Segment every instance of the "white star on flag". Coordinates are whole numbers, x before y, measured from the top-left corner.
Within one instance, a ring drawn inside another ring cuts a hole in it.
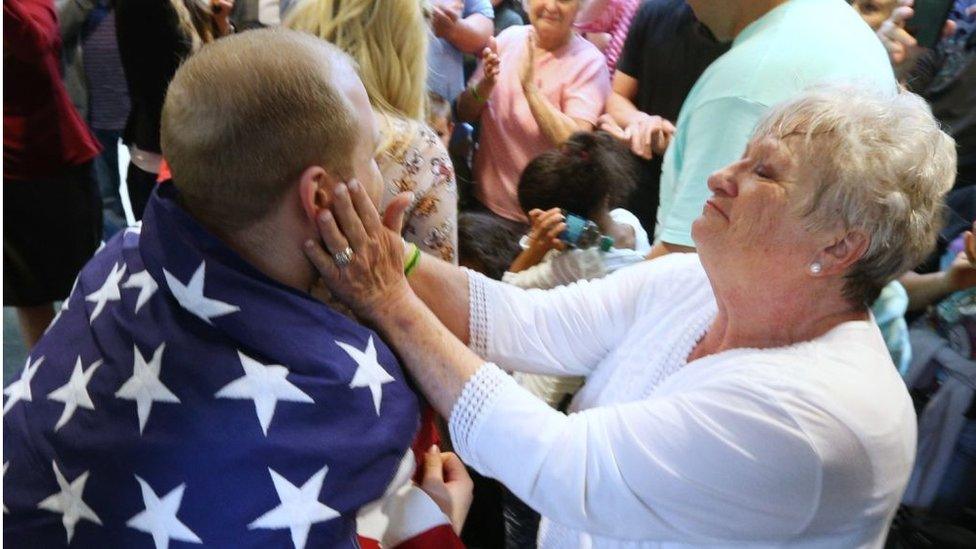
[[[214,395],[218,398],[241,399],[250,399],[254,401],[256,411],[263,433],[267,435],[268,428],[275,412],[276,405],[279,400],[295,402],[314,403],[313,399],[287,380],[288,369],[284,366],[271,364],[265,365],[238,351],[239,358],[245,372],[243,376],[227,384]]]
[[[370,336],[365,352],[343,342],[334,341],[341,348],[357,363],[358,367],[350,384],[350,388],[368,387],[371,393],[376,413],[379,417],[382,397],[382,385],[394,381],[393,377],[378,363],[377,354],[372,336]]]
[[[304,549],[311,525],[315,523],[328,521],[340,516],[337,511],[318,501],[318,499],[329,467],[325,466],[315,474],[299,488],[292,484],[276,471],[268,468],[281,503],[248,525],[248,529],[289,529],[295,549]]]
[[[82,518],[101,526],[101,520],[87,504],[82,499],[83,492],[89,475],[89,471],[84,472],[69,484],[58,468],[56,462],[51,461],[60,491],[43,500],[38,504],[38,508],[49,511],[62,514],[62,522],[67,534],[67,543],[70,544],[77,524]]]
[[[85,297],[86,301],[96,303],[95,307],[90,318],[90,323],[93,323],[103,310],[108,301],[117,301],[121,298],[119,284],[126,270],[126,265],[122,264],[120,269],[118,263],[115,263],[102,286],[97,290]]]
[[[167,549],[170,539],[199,544],[203,541],[182,522],[176,516],[179,510],[186,485],[182,484],[172,490],[160,499],[147,482],[135,475],[140,486],[145,509],[127,521],[126,526],[152,535],[156,549]]]
[[[180,403],[180,401],[159,379],[162,355],[166,344],[161,344],[154,352],[151,360],[147,363],[138,348],[134,346],[134,354],[133,375],[120,388],[115,394],[117,398],[136,401],[137,406],[137,413],[139,422],[140,434],[142,434],[154,401],[173,403]]]
[[[159,286],[151,276],[148,270],[143,270],[138,273],[132,274],[122,286],[125,289],[139,288],[139,292],[134,312],[137,314],[146,302],[154,295]]]
[[[18,380],[10,384],[7,388],[3,390],[3,394],[8,396],[8,401],[4,404],[2,412],[4,416],[18,401],[32,402],[32,396],[30,384],[38,368],[44,360],[43,356],[34,362],[30,363],[30,357],[28,356],[25,366]]]
[[[97,360],[86,370],[82,370],[82,361],[79,355],[69,381],[65,384],[48,394],[48,399],[64,403],[65,407],[54,429],[56,431],[66,424],[73,416],[78,406],[91,410],[96,409],[87,391],[87,385],[90,381],[94,373],[102,363],[102,360]]]
[[[210,324],[213,324],[210,319],[239,311],[240,307],[214,299],[208,298],[203,295],[205,279],[205,262],[202,262],[189,281],[186,286],[167,270],[163,270],[168,287],[175,298],[183,308]]]

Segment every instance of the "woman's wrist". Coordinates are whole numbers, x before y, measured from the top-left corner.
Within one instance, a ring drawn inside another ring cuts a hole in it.
[[[482,104],[487,102],[494,85],[481,81],[469,88],[473,98],[478,102]]]
[[[426,307],[416,295],[404,279],[402,286],[398,286],[396,290],[390,292],[382,299],[360,315],[374,325],[386,336],[391,337],[402,331],[411,332],[413,324],[416,320],[418,307]]]

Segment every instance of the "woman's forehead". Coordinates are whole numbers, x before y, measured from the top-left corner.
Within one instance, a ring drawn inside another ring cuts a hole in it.
[[[795,156],[794,151],[799,150],[801,145],[802,137],[796,134],[793,134],[782,137],[773,135],[765,135],[757,136],[750,142],[748,147],[751,155],[762,158],[767,161],[778,162],[786,164],[793,164]]]

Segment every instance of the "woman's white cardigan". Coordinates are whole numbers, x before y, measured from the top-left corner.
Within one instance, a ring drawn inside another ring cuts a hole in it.
[[[460,457],[483,474],[497,479],[543,515],[539,547],[663,547],[747,544],[755,546],[880,547],[906,484],[915,451],[915,417],[912,404],[873,321],[847,322],[812,341],[775,349],[735,349],[686,363],[686,358],[717,312],[714,296],[697,254],[677,254],[622,270],[606,278],[545,291],[522,290],[470,273],[471,347],[488,361],[466,385],[449,418],[452,437]],[[512,371],[588,377],[568,416],[552,410],[522,389],[495,365]]]

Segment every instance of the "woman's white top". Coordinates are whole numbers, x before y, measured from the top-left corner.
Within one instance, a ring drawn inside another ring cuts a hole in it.
[[[873,321],[845,322],[813,341],[780,348],[730,350],[686,363],[686,358],[718,311],[711,288],[696,254],[673,254],[596,280],[545,291],[523,290],[470,273],[471,347],[487,360],[509,370],[588,377],[567,417],[531,396],[493,364],[486,364],[468,381],[450,416],[451,435],[459,455],[483,474],[497,479],[545,517],[539,535],[540,547],[669,547],[726,545],[824,547],[881,547],[909,476],[915,450],[916,428],[912,403]]]

